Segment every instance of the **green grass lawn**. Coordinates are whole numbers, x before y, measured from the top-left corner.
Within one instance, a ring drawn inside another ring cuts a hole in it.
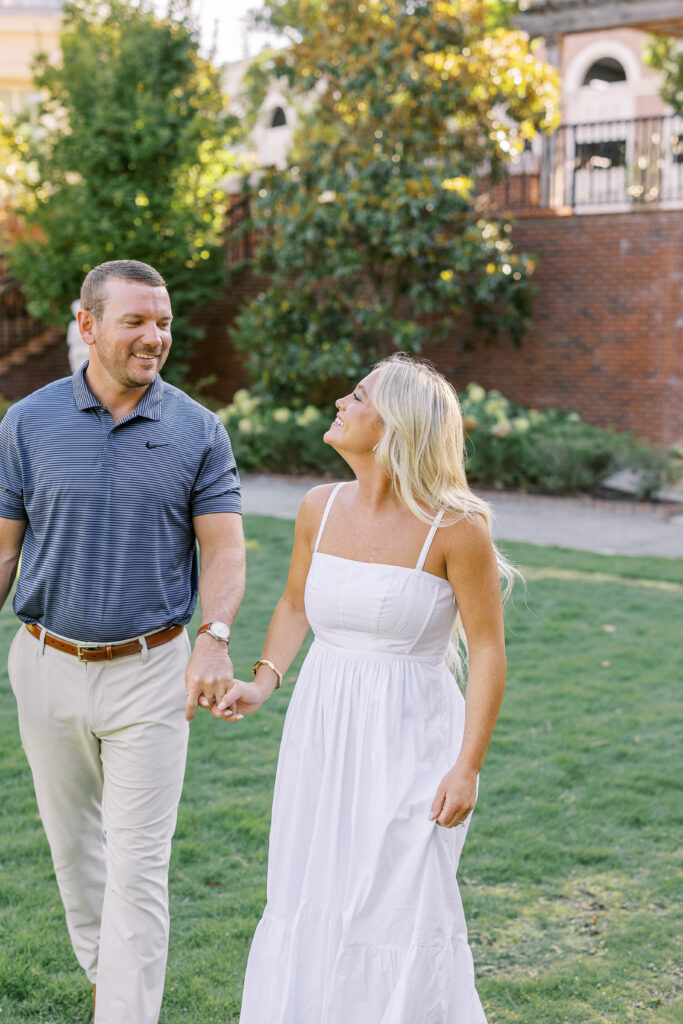
[[[480,801],[461,862],[460,879],[481,998],[491,1024],[675,1024],[683,1010],[676,984],[676,934],[681,930],[676,911],[676,850],[680,811],[675,753],[681,718],[683,565],[675,560],[602,556],[506,543],[505,552],[527,570],[527,592],[519,589],[508,615],[509,683],[498,727],[481,781]],[[285,684],[261,713],[230,727],[200,714],[192,729],[189,762],[171,866],[172,931],[162,1024],[229,1024],[238,1020],[241,986],[250,939],[263,906],[270,802],[280,733],[295,665]],[[74,960],[18,734],[13,697],[4,671],[0,683],[0,1024],[68,1024],[88,1021],[89,988]],[[293,524],[255,516],[246,520],[250,582],[234,632],[233,654],[239,673],[247,677],[285,578]],[[0,618],[3,658],[17,622],[7,607]]]

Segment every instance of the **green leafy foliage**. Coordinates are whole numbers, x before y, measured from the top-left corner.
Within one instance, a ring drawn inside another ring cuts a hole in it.
[[[533,259],[513,251],[507,219],[487,211],[482,194],[537,131],[552,128],[556,120],[556,74],[536,59],[525,36],[506,26],[509,5],[487,0],[427,3],[398,0],[361,4],[348,0],[266,3],[265,21],[292,39],[291,45],[262,61],[261,74],[278,77],[302,112],[288,168],[264,173],[252,213],[256,240],[255,270],[271,277],[271,286],[243,311],[232,338],[245,355],[254,388],[278,401],[292,395],[317,400],[328,399],[377,357],[395,348],[417,353],[427,341],[453,334],[453,315],[467,310],[475,326],[493,335],[504,332],[519,343],[530,317]],[[251,87],[260,98],[255,69],[251,69]]]
[[[239,468],[243,471],[266,470],[294,474],[310,473],[339,476],[350,475],[348,468],[335,451],[322,441],[322,437],[334,418],[334,409],[319,409],[311,404],[298,410],[265,402],[244,388],[235,393],[231,404],[216,411],[228,430]]]
[[[598,488],[606,476],[622,467],[635,471],[640,481],[639,497],[649,496],[667,480],[673,466],[669,456],[627,435],[585,424],[574,411],[524,409],[494,390],[487,392],[474,382],[459,396],[467,435],[467,475],[472,484],[553,493],[587,492]],[[321,438],[334,417],[333,407],[320,409],[313,405],[298,409],[261,399],[259,395],[241,388],[228,406],[217,410],[230,435],[238,464],[242,470],[349,476],[348,466]]]
[[[0,420],[2,420],[10,407],[15,403],[11,400],[6,399],[3,395],[0,395]]]
[[[650,37],[646,50],[646,58],[651,67],[662,73],[662,81],[661,94],[664,100],[671,105],[677,113],[683,112],[683,48],[678,40],[662,35]]]
[[[170,376],[181,379],[191,349],[192,333],[187,320],[192,308],[220,292],[224,278],[222,235],[226,198],[218,186],[230,165],[226,147],[236,130],[236,121],[229,113],[216,68],[198,56],[198,38],[186,0],[175,3],[166,15],[157,14],[151,0],[131,4],[122,0],[76,0],[65,4],[60,38],[61,62],[52,66],[44,54],[35,63],[35,84],[44,97],[30,121],[3,123],[4,145],[14,158],[5,172],[5,194],[19,190],[18,207],[11,222],[8,255],[11,270],[22,280],[31,313],[59,326],[65,323],[86,271],[107,259],[135,258],[154,265],[166,278],[176,314]]]
[[[627,435],[585,424],[576,411],[526,409],[510,401],[495,390],[487,392],[477,384],[470,384],[460,397],[467,437],[467,474],[471,482],[513,489],[525,489],[550,493],[571,493],[595,490],[607,476],[619,469],[630,468],[640,479],[639,497],[651,496],[667,478],[670,463],[667,455]]]

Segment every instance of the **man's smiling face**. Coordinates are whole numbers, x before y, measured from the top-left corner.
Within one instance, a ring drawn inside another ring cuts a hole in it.
[[[154,380],[166,361],[171,344],[171,324],[172,316],[170,300],[165,287],[148,285],[141,282],[111,278],[106,283],[107,296],[102,317],[99,321],[87,312],[82,323],[90,349],[91,366],[97,375],[104,374],[110,384],[127,389],[147,388]]]

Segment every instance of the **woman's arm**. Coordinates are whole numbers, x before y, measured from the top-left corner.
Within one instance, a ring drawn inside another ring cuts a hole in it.
[[[498,715],[504,690],[506,665],[503,618],[499,577],[495,554],[486,524],[479,515],[444,529],[444,544],[448,578],[452,585],[466,635],[469,655],[469,665],[465,704],[465,725],[463,743],[456,763],[439,784],[430,814],[441,825],[449,827],[462,823],[476,803],[477,776],[482,767]]]
[[[286,587],[273,613],[260,658],[272,662],[283,676],[301,647],[309,628],[304,603],[305,586],[317,534],[325,503],[330,492],[330,485],[322,485],[311,490],[304,497],[296,519],[293,549]],[[258,668],[253,682],[236,681],[234,686],[219,703],[214,713],[233,720],[258,709],[270,696],[276,687],[276,675],[265,663]]]

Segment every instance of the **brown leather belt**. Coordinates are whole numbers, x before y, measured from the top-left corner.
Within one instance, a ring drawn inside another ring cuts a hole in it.
[[[44,639],[46,645],[60,651],[77,657],[79,661],[88,662],[96,662],[116,659],[137,654],[143,650],[142,644],[137,640],[104,645],[90,644],[81,645],[69,642],[46,632]],[[146,646],[150,649],[163,645],[181,634],[185,627],[181,625],[176,625],[145,635]],[[37,639],[41,640],[42,628],[36,624],[25,624],[29,633]]]

